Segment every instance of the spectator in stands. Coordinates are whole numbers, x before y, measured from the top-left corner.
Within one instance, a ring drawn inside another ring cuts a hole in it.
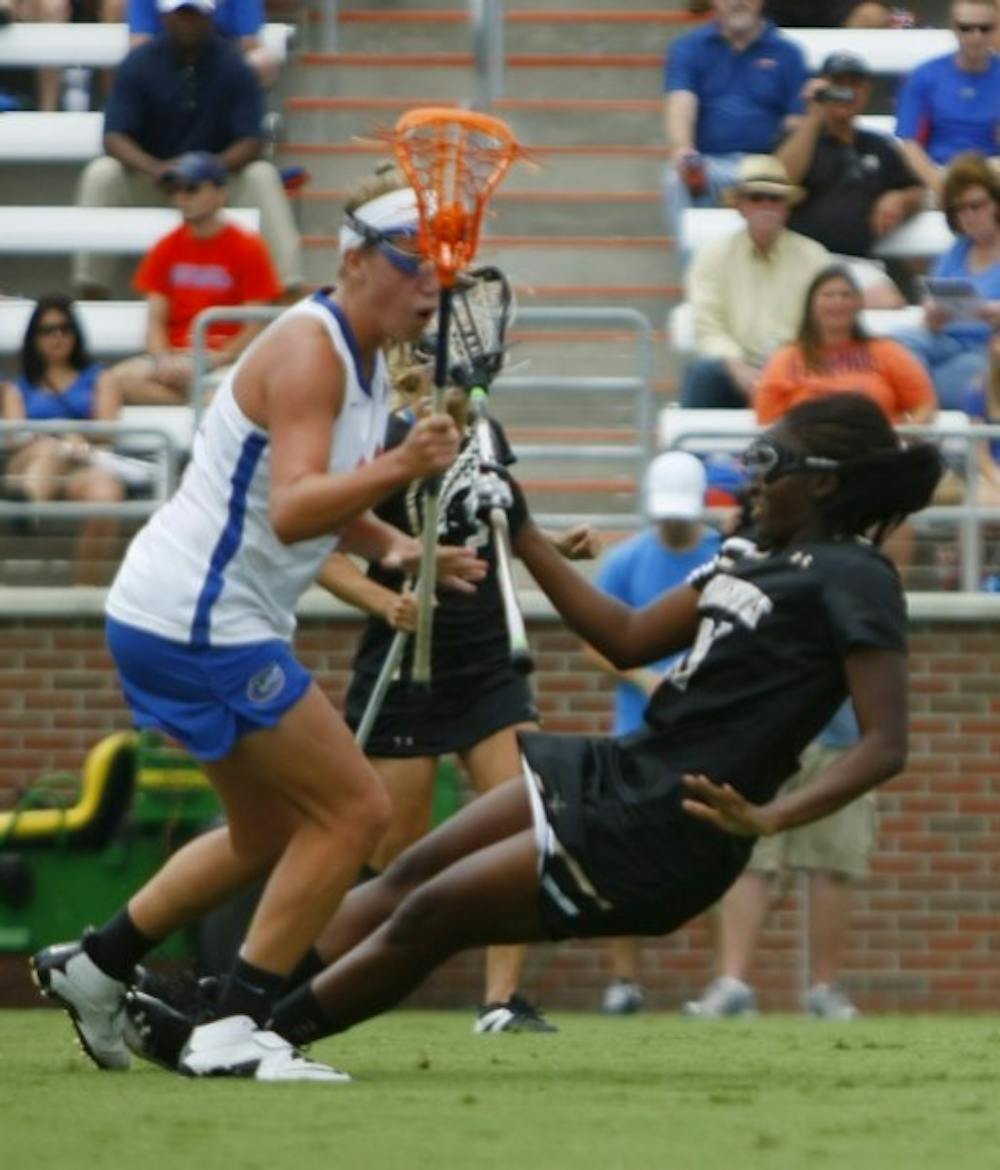
[[[981,299],[974,308],[964,307],[959,315],[941,300],[928,297],[925,302],[925,328],[899,331],[895,336],[921,359],[930,372],[941,408],[961,409],[963,396],[970,382],[983,374],[986,366],[986,351],[991,331],[1000,328],[1000,175],[981,155],[967,154],[956,157],[948,168],[942,188],[942,204],[949,226],[958,239],[932,266],[932,278],[959,278],[970,284]]]
[[[902,140],[904,153],[917,176],[939,197],[942,192],[945,166],[959,153],[974,151],[987,156],[997,155],[1000,126],[1000,60],[992,47],[998,21],[995,0],[952,0],[949,19],[958,41],[958,52],[927,61],[913,70],[902,84],[897,105],[897,137]]]
[[[195,370],[191,350],[194,320],[201,311],[212,306],[259,306],[279,299],[282,290],[263,239],[224,218],[227,172],[216,157],[206,152],[193,152],[183,155],[163,177],[184,222],[155,244],[140,264],[134,282],[136,289],[146,295],[148,305],[147,354],[121,362],[114,370],[123,399],[130,404],[174,404],[188,402]],[[234,362],[263,326],[264,322],[217,322],[208,329],[209,367],[218,375]]]
[[[744,872],[719,903],[717,946],[718,974],[699,999],[685,1003],[684,1014],[699,1018],[751,1015],[757,1011],[756,996],[748,977],[759,936],[772,909],[780,902],[789,876],[797,870],[808,874],[808,905],[810,984],[803,1007],[810,1014],[824,1019],[850,1020],[860,1013],[837,982],[847,935],[854,882],[867,876],[876,836],[876,808],[873,793],[867,793],[830,816],[805,827],[759,840]],[[780,789],[783,797],[801,789],[827,768],[833,766],[861,738],[852,707],[848,700],[816,739],[803,751],[798,772]]]
[[[971,384],[966,393],[963,402],[964,412],[977,424],[1000,425],[1000,333],[993,333],[989,343],[989,359],[985,375]],[[977,444],[976,455],[978,476],[977,481],[977,498],[979,503],[993,507],[1000,506],[1000,437],[982,441]]]
[[[711,559],[717,553],[721,537],[702,523],[707,482],[705,468],[697,457],[686,451],[668,451],[657,456],[648,466],[643,483],[643,510],[650,524],[645,530],[614,548],[602,562],[596,581],[599,589],[638,610],[686,579],[691,572]],[[583,651],[592,662],[617,681],[613,735],[624,736],[642,729],[646,703],[678,656],[672,655],[640,668],[621,670],[587,644]],[[606,1014],[623,1015],[641,1010],[645,999],[639,979],[640,943],[635,936],[608,940],[613,978],[604,993],[602,1009]]]
[[[120,400],[112,374],[89,359],[79,322],[69,299],[59,294],[40,297],[29,319],[21,351],[20,374],[15,381],[2,383],[2,417],[6,420],[67,420],[67,432],[59,435],[35,433],[19,440],[7,454],[3,491],[8,499],[35,502],[62,500],[106,504],[123,500],[125,493],[121,480],[96,461],[96,452],[84,436],[71,430],[74,422],[93,420],[112,423],[118,416]],[[112,518],[90,518],[83,522],[77,547],[77,581],[81,584],[98,584],[103,578],[102,552],[117,530],[117,521]]]
[[[104,143],[106,154],[86,166],[76,194],[79,206],[114,206],[162,204],[169,198],[161,183],[177,158],[189,150],[215,153],[230,175],[229,194],[232,205],[260,208],[262,230],[287,294],[297,289],[303,278],[300,242],[277,169],[260,158],[262,105],[259,85],[237,49],[215,31],[212,20],[214,0],[157,0],[165,32],[130,52],[118,69],[106,110]],[[108,297],[112,279],[114,258],[81,252],[75,259],[74,282],[79,296]]]
[[[715,19],[672,42],[666,63],[664,115],[669,157],[665,185],[668,224],[673,235],[678,239],[681,214],[689,206],[718,206],[724,191],[734,183],[743,155],[768,153],[773,149],[790,117],[802,111],[801,92],[808,74],[800,49],[780,35],[761,15],[763,0],[714,0]]]
[[[687,407],[745,408],[753,402],[761,369],[773,350],[794,336],[800,322],[805,293],[814,275],[829,263],[830,255],[822,245],[785,228],[791,207],[800,202],[804,191],[789,180],[781,161],[773,157],[750,155],[741,162],[738,181],[729,198],[747,223],[740,231],[697,248],[686,278],[687,296],[693,307],[696,357],[687,367],[681,385],[681,404]]]
[[[0,28],[15,22],[66,23],[72,18],[71,0],[0,0]],[[50,112],[59,110],[62,70],[45,66],[37,71],[37,104],[39,110]],[[7,108],[18,108],[15,103]],[[11,102],[17,102],[11,97]]]
[[[215,26],[220,33],[238,44],[246,61],[254,71],[261,85],[268,88],[277,80],[279,65],[262,42],[261,31],[266,20],[263,0],[218,0],[213,15]],[[163,25],[156,0],[128,0],[127,11],[131,47],[136,47],[163,33]]]
[[[859,129],[855,119],[867,109],[871,93],[870,71],[864,60],[853,53],[835,52],[825,60],[820,75],[806,84],[807,112],[776,151],[792,181],[805,187],[806,198],[791,212],[789,227],[824,244],[831,252],[846,258],[864,293],[867,308],[899,308],[906,302],[880,263],[868,258],[877,239],[893,230],[924,206],[925,190],[907,164],[896,144],[884,135]]]
[[[848,391],[866,393],[880,405],[892,422],[930,423],[936,412],[936,399],[931,380],[920,362],[900,343],[889,338],[869,338],[860,320],[862,295],[849,270],[837,264],[820,270],[807,291],[801,323],[796,340],[778,349],[761,374],[754,405],[760,424],[771,424],[800,402],[832,393]]]

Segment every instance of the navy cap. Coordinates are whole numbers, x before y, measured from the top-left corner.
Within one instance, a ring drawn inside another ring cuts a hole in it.
[[[162,176],[166,182],[199,184],[207,181],[219,186],[226,185],[228,177],[226,169],[214,154],[203,151],[192,151],[181,155]]]
[[[854,53],[845,51],[838,51],[829,55],[824,61],[820,70],[821,75],[826,77],[853,76],[867,78],[871,76],[871,69],[862,57]]]

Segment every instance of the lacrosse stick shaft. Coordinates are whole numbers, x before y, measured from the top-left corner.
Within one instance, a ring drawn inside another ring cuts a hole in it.
[[[489,515],[497,566],[497,575],[506,622],[512,667],[519,675],[533,672],[534,665],[528,644],[525,625],[517,594],[513,570],[513,556],[507,517],[502,508],[492,508]],[[483,387],[474,387],[470,392],[470,403],[474,416],[480,456],[489,463],[497,463],[497,453],[487,411],[487,393]]]
[[[418,607],[413,669],[413,681],[419,684],[428,684],[431,673],[431,648],[434,598],[436,581],[435,565],[439,511],[440,478],[434,476],[425,483],[423,543],[417,592]],[[436,415],[443,410],[444,391],[448,378],[448,336],[451,322],[452,290],[448,287],[442,287],[439,300],[438,318],[439,322],[434,375],[433,410]]]
[[[383,704],[386,694],[399,666],[409,635],[405,630],[397,630],[393,639],[371,693],[355,735],[355,741],[362,750],[366,747],[369,736]]]

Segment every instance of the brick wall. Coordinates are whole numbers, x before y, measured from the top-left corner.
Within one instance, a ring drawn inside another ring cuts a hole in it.
[[[911,638],[912,739],[909,769],[879,793],[881,828],[873,875],[858,894],[844,976],[864,1010],[1000,1010],[1000,623],[985,618],[959,622],[939,618],[916,621]],[[49,770],[77,769],[88,747],[111,731],[128,725],[96,618],[7,618],[0,634],[0,807],[8,806],[17,788]],[[549,621],[531,622],[539,702],[549,730],[598,732],[606,730],[611,688],[579,655],[575,639]],[[648,942],[644,952],[644,977],[654,1006],[670,1008],[698,989],[711,972],[711,923],[703,917],[669,939]],[[606,957],[598,945],[571,944],[534,950],[529,961],[529,986],[549,1006],[594,1007],[607,972]],[[770,919],[757,958],[754,976],[764,1008],[790,1008],[796,1003],[803,922],[795,890]],[[341,695],[359,625],[351,620],[314,618],[304,622],[298,643],[303,660],[332,695]],[[472,955],[453,960],[420,994],[426,1004],[474,1003],[479,997],[480,957]]]

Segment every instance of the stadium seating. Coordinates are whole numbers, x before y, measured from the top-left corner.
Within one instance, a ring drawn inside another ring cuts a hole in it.
[[[925,211],[917,214],[893,231],[877,241],[872,254],[880,258],[912,258],[937,256],[951,246],[954,238],[941,211]],[[735,209],[695,208],[684,213],[681,228],[681,245],[687,252],[691,252],[707,242],[737,230],[744,222]]]
[[[790,28],[782,30],[785,36],[800,46],[811,70],[816,71],[832,52],[851,52],[861,56],[876,74],[899,75],[909,72],[915,65],[932,58],[955,52],[956,46],[955,36],[948,28],[896,30],[891,29]]]
[[[103,113],[89,112],[7,112],[0,117],[0,162],[21,164],[36,163],[84,163],[102,153]]]
[[[899,329],[917,327],[923,324],[923,310],[921,306],[908,306],[899,309],[863,310],[861,316],[863,326],[873,336],[890,336]],[[671,348],[677,353],[693,353],[695,349],[695,340],[693,308],[689,302],[683,302],[673,309],[668,316],[669,337]]]
[[[2,206],[0,210],[0,255],[61,255],[83,249],[93,252],[124,254],[142,254],[157,240],[180,223],[179,212],[170,208],[109,208],[22,206]],[[260,215],[256,209],[227,209],[226,214],[246,229],[258,231]]]
[[[114,67],[128,52],[128,29],[125,23],[12,23],[0,29],[0,67],[11,68],[46,66],[84,66],[93,68]],[[261,39],[275,59],[282,63],[287,58],[288,46],[295,30],[292,25],[272,23],[264,26]]]
[[[102,357],[116,357],[139,352],[144,348],[147,318],[146,301],[91,301],[76,303],[75,308],[80,319],[89,351]],[[27,323],[35,302],[27,299],[0,300],[0,354],[13,354],[20,350]]]

